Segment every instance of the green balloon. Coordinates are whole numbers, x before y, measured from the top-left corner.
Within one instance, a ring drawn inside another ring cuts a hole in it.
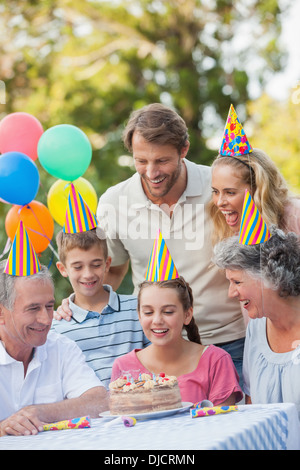
[[[66,124],[62,124],[51,127],[43,133],[38,143],[38,157],[41,164],[48,173],[57,178],[68,181],[73,181],[82,176],[87,169],[91,161],[92,155],[92,148],[88,138],[84,132],[75,126]]]

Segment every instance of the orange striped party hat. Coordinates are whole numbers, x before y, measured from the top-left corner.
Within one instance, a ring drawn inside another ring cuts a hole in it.
[[[153,282],[163,281],[178,278],[179,274],[173,261],[164,239],[163,240],[162,236],[160,229],[154,242],[147,269],[145,277],[145,280]]]
[[[40,265],[39,261],[24,225],[23,224],[22,220],[21,220],[14,238],[8,259],[4,271],[7,274],[17,276],[29,276],[36,273],[40,271]]]
[[[88,231],[97,227],[97,221],[96,217],[89,208],[78,191],[76,190],[75,186],[71,182],[66,215],[65,224],[63,230],[66,233],[76,233]]]
[[[261,215],[256,207],[252,198],[248,190],[246,190],[245,193],[242,215],[239,238],[239,243],[246,245],[251,245],[260,244],[266,242],[271,236],[268,228]]]

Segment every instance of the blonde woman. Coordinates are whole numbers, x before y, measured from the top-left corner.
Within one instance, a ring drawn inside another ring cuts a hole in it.
[[[239,156],[228,156],[218,155],[212,165],[212,199],[209,205],[208,210],[214,224],[213,237],[213,243],[215,244],[225,238],[239,233],[245,190],[249,190],[256,206],[268,226],[274,224],[286,232],[292,231],[300,235],[300,199],[291,195],[286,182],[274,163],[266,153],[259,149],[254,148],[251,153]]]

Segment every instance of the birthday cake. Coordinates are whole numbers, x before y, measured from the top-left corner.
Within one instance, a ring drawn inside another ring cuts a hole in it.
[[[122,376],[116,380],[110,383],[109,387],[110,393],[110,414],[114,415],[129,414],[138,414],[178,408],[182,407],[180,392],[176,376],[168,376],[162,373],[157,376],[148,374],[140,374],[138,379],[134,380],[130,377],[126,376]]]

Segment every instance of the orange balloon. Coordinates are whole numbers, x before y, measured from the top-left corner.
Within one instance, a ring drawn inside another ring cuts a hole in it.
[[[22,220],[28,233],[29,237],[36,252],[38,254],[44,251],[49,245],[54,233],[54,221],[47,207],[43,204],[37,201],[31,201],[30,203],[24,206],[14,205],[7,213],[5,221],[5,229],[8,237],[13,241],[20,221]]]

